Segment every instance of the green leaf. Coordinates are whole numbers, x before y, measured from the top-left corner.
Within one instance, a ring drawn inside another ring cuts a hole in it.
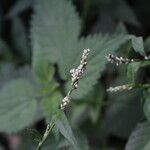
[[[79,99],[86,95],[92,88],[97,82],[97,80],[102,72],[105,68],[107,61],[105,57],[108,53],[112,53],[116,50],[123,44],[129,40],[130,40],[132,36],[124,35],[110,36],[106,36],[108,35],[103,36],[100,34],[92,36],[88,36],[87,38],[83,38],[79,40],[78,39],[80,29],[79,22],[79,18],[75,12],[74,8],[69,1],[65,0],[58,1],[60,0],[46,0],[42,1],[38,0],[34,8],[35,12],[31,24],[32,25],[31,30],[31,34],[33,54],[34,59],[37,51],[41,51],[46,58],[44,58],[48,60],[53,63],[56,62],[58,65],[59,72],[62,79],[67,79],[70,77],[69,70],[79,65],[80,59],[84,48],[90,48],[91,50],[88,62],[87,70],[84,76],[80,82],[80,88],[75,91],[73,97]],[[33,65],[35,60],[33,59]]]
[[[32,66],[35,77],[37,80],[37,81],[42,83],[51,81],[54,75],[54,66],[48,62],[47,58],[45,56],[42,52],[43,51],[36,50],[34,53],[32,61]]]
[[[51,117],[53,113],[57,110],[58,110],[60,104],[62,99],[62,96],[60,92],[59,91],[55,91],[52,93],[47,97],[43,99],[43,108],[47,117]]]
[[[136,74],[140,68],[145,67],[150,65],[150,61],[148,60],[144,60],[146,61],[133,62],[128,65],[127,74],[128,78],[130,82],[135,82],[136,78],[135,77]]]
[[[150,123],[146,122],[143,123],[138,125],[136,129],[134,130],[129,138],[129,139],[125,148],[125,150],[149,150],[150,148]]]
[[[140,67],[141,63],[142,62],[132,62],[134,63],[130,63],[128,66],[127,73],[128,79],[129,77],[129,82],[135,82],[135,75]]]
[[[77,52],[75,46],[77,43],[77,39],[79,35],[80,29],[79,20],[74,8],[71,3],[70,1],[64,0],[46,0],[40,1],[42,0],[37,0],[37,2],[34,8],[35,13],[32,20],[31,25],[31,35],[33,52],[33,56],[36,51],[43,51],[44,54],[50,62],[58,62],[59,68],[66,70],[70,70],[70,64],[72,59],[71,55],[75,57],[78,53],[78,50]],[[65,74],[61,74],[63,78],[66,78],[66,71]]]
[[[143,109],[146,117],[147,117],[148,121],[150,121],[150,88],[144,95],[145,102],[144,103]]]
[[[0,117],[1,115],[0,124],[0,131],[11,132],[15,132],[20,130],[26,127],[31,124],[34,118],[37,106],[36,100],[35,99],[36,93],[34,88],[31,83],[28,80],[21,78],[19,79],[18,79],[11,81],[1,89],[0,94]]]
[[[19,17],[15,17],[14,19],[13,17],[12,24],[12,32],[11,30],[12,34],[13,44],[14,44],[16,49],[19,53],[20,54],[25,58],[28,59],[30,58],[30,51],[27,38],[27,34],[26,29],[23,23]]]
[[[135,51],[139,53],[140,55],[145,56],[145,54],[143,42],[143,38],[141,37],[134,37],[133,35],[132,41],[132,45]]]
[[[87,139],[85,135],[81,132],[77,132],[75,135],[77,138],[77,140],[80,146],[80,149],[85,150],[89,150],[89,147]],[[70,143],[66,140],[64,140],[61,142],[60,143],[58,147],[61,149],[74,150],[72,149],[74,148],[70,147]]]
[[[53,116],[53,120],[55,124],[56,127],[66,139],[70,142],[74,149],[75,150],[80,150],[79,146],[76,139],[75,138],[75,137],[70,126],[66,116],[65,115],[62,111],[59,111],[58,113]]]
[[[72,127],[76,128],[83,124],[84,122],[88,117],[88,111],[89,113],[88,109],[88,105],[85,103],[77,105],[72,105],[72,110],[71,108],[72,111],[70,119],[71,119],[71,123],[70,123]],[[81,117],[82,119],[83,120],[80,119]]]
[[[127,138],[135,127],[136,125],[144,116],[141,105],[140,96],[141,98],[141,92],[138,90],[134,90],[136,91],[129,91],[120,93],[113,95],[112,94],[110,98],[114,101],[112,101],[112,105],[107,109],[106,118],[106,126],[108,130],[108,132],[119,137]]]

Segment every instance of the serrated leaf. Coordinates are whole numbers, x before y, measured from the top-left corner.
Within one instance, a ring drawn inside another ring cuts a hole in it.
[[[134,90],[136,91],[131,91],[119,93],[112,96],[111,94],[111,99],[116,101],[112,101],[112,105],[107,109],[106,118],[106,126],[109,132],[110,133],[119,137],[127,138],[135,127],[138,122],[142,119],[144,115],[143,114],[140,98],[141,96],[141,92],[137,90],[138,91]]]
[[[145,56],[145,54],[143,42],[143,38],[141,37],[134,37],[133,35],[132,41],[132,45],[135,51],[140,54],[140,55]]]
[[[60,75],[62,79],[67,79],[70,77],[69,70],[77,66],[79,63],[84,48],[91,48],[90,56],[88,62],[87,70],[84,76],[80,81],[80,87],[78,91],[78,89],[74,92],[73,97],[79,99],[86,95],[92,88],[96,84],[97,80],[104,69],[107,62],[106,58],[104,56],[111,52],[112,54],[116,50],[123,44],[129,40],[130,40],[132,36],[126,36],[122,35],[118,36],[102,36],[101,34],[92,36],[88,36],[87,38],[82,38],[79,42],[78,38],[80,29],[78,16],[77,16],[73,7],[69,1],[63,0],[60,1],[56,0],[46,0],[42,1],[38,0],[35,6],[35,13],[32,20],[31,35],[32,41],[33,55],[33,59],[36,51],[42,51],[43,55],[51,62],[57,62],[59,70]]]
[[[58,62],[59,68],[63,68],[65,70],[69,70],[70,68],[70,63],[72,59],[73,58],[69,56],[73,56],[75,57],[77,52],[75,46],[77,43],[77,39],[79,35],[80,29],[79,20],[77,15],[75,12],[75,10],[70,1],[62,0],[46,0],[40,1],[42,0],[37,0],[37,2],[34,8],[35,12],[31,24],[32,25],[31,30],[32,45],[33,51],[33,55],[34,57],[34,52],[39,50],[42,51],[47,58],[50,62]],[[62,78],[66,78],[66,72],[65,74],[61,74]]]
[[[30,8],[33,2],[33,0],[17,0],[17,1],[11,9],[7,16],[8,18],[12,18],[15,17],[27,9]]]
[[[15,132],[20,130],[26,127],[33,121],[37,106],[37,104],[35,99],[36,93],[34,88],[31,83],[28,80],[21,78],[19,79],[18,79],[11,81],[1,89],[0,94],[0,131],[11,132]]]
[[[75,150],[80,150],[79,146],[76,139],[75,138],[75,137],[70,126],[66,116],[65,115],[62,111],[59,111],[58,113],[53,116],[53,120],[55,124],[56,127],[66,139],[70,142],[74,149]]]
[[[149,145],[150,141],[150,123],[146,122],[143,123],[138,125],[136,129],[134,130],[129,138],[125,148],[125,150],[149,150],[150,148],[150,143]]]

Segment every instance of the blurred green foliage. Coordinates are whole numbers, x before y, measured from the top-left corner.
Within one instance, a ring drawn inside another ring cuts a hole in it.
[[[15,146],[16,150],[35,149],[45,129],[47,123],[53,119],[55,126],[42,148],[43,150],[54,149],[96,150],[150,150],[150,87],[148,89],[150,72],[150,63],[149,59],[145,60],[146,56],[150,55],[150,25],[149,21],[150,15],[150,2],[147,0],[128,1],[130,0],[16,0],[12,1],[6,0],[1,0],[0,3],[0,102],[0,149],[12,149],[13,146],[10,144],[13,139],[9,138],[9,135],[15,135],[19,138],[19,142]],[[70,86],[71,80],[69,70],[76,67],[79,63],[82,51],[87,48],[91,49],[89,56],[87,68],[84,75],[79,82],[79,88],[73,93],[71,103],[65,112],[60,111],[57,115],[55,113],[59,108],[62,99],[66,94]],[[105,56],[109,53],[138,60],[127,65],[122,65],[117,67],[113,64],[108,64]],[[109,93],[105,90],[110,86],[122,85],[128,83],[138,85],[137,89],[115,93]]]

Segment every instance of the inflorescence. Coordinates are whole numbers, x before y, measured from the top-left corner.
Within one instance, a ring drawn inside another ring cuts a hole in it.
[[[71,76],[72,84],[71,83],[72,86],[66,97],[62,100],[62,102],[60,106],[62,110],[64,110],[66,106],[70,103],[71,98],[70,95],[74,89],[77,89],[78,87],[79,80],[82,76],[86,68],[88,55],[89,55],[90,49],[84,49],[81,59],[79,66],[75,69],[76,68],[71,69],[70,72]]]
[[[134,61],[135,60],[121,57],[115,56],[111,54],[107,54],[109,55],[105,56],[109,62],[114,63],[118,66],[119,65],[123,64],[127,64]]]
[[[116,92],[121,91],[119,92],[126,90],[131,90],[132,88],[132,86],[128,84],[119,86],[113,87],[111,87],[107,89],[107,92]]]

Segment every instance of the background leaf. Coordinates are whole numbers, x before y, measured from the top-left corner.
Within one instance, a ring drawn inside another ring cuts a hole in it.
[[[35,77],[36,78],[38,82],[43,83],[49,82],[53,79],[54,73],[55,69],[54,71],[54,66],[48,62],[47,58],[46,57],[42,52],[43,51],[37,50],[34,53],[32,62],[32,66]]]
[[[34,8],[35,12],[31,24],[31,34],[33,53],[33,57],[36,50],[37,51],[43,51],[44,54],[50,62],[58,62],[59,68],[66,70],[70,69],[72,57],[71,56],[75,57],[78,52],[76,49],[75,45],[77,44],[77,39],[79,35],[80,27],[79,20],[77,15],[73,6],[72,6],[70,1],[62,0],[61,1],[57,0],[48,0],[40,1],[42,0],[37,0],[37,2]],[[62,78],[66,78],[66,72],[64,73],[65,72],[61,73]]]
[[[34,88],[31,83],[27,80],[22,78],[23,79],[19,78],[21,79],[17,79],[10,82],[1,89],[0,94],[0,117],[1,115],[0,124],[0,131],[11,132],[15,132],[20,130],[26,127],[30,124],[31,124],[33,119],[34,119],[35,114],[37,105],[35,98],[36,95],[34,94],[36,93]]]
[[[148,150],[150,149],[149,145],[150,147],[149,141],[150,143],[150,124],[148,122],[144,122],[146,123],[143,123],[137,126],[137,127],[133,132],[129,138],[129,139],[125,148],[125,150]]]
[[[54,92],[53,92],[47,97],[43,99],[43,108],[47,117],[51,117],[53,113],[57,110],[58,110],[60,103],[61,105],[62,96],[60,92],[55,90]]]
[[[145,54],[143,42],[143,38],[141,37],[133,37],[132,40],[132,45],[135,51],[139,53],[140,55],[145,56]]]
[[[140,99],[139,99],[141,94],[140,91],[131,91],[125,92],[124,90],[124,92],[116,94],[115,93],[113,97],[111,94],[112,104],[107,110],[106,117],[106,126],[108,130],[110,133],[119,137],[127,138],[135,127],[136,125],[143,117],[142,107],[140,103]],[[129,119],[130,121],[130,122],[128,121]]]
[[[132,62],[134,63],[130,63],[128,66],[127,73],[128,79],[129,77],[129,82],[133,83],[132,82],[134,83],[136,79],[136,76],[135,76],[139,68],[140,68],[141,62]]]

